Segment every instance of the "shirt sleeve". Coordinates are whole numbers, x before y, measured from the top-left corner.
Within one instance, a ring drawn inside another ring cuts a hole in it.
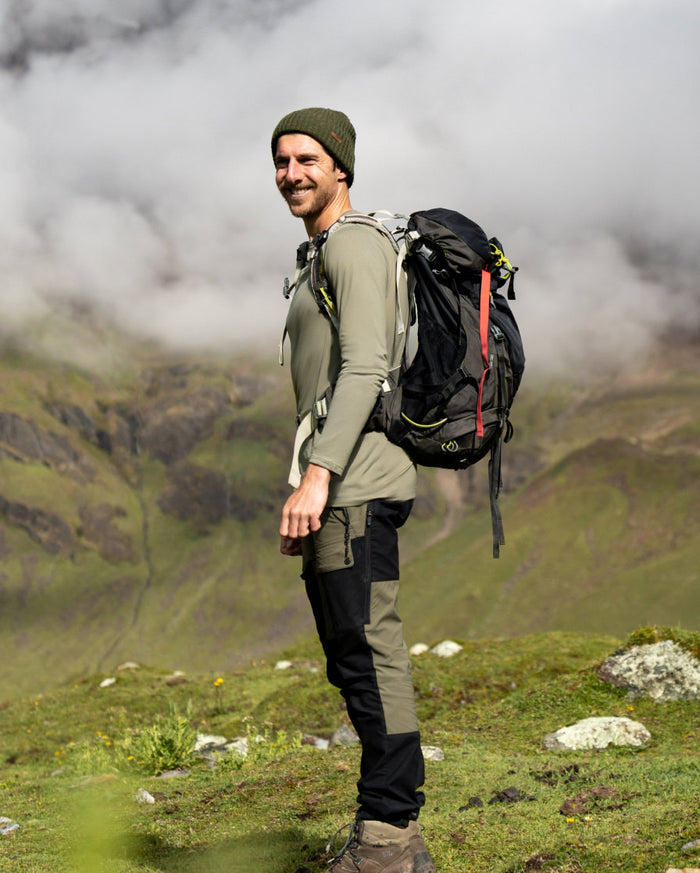
[[[336,231],[329,237],[324,249],[324,267],[336,304],[339,322],[337,338],[340,362],[339,370],[329,411],[322,432],[316,434],[309,461],[342,475],[360,438],[389,370],[390,353],[387,344],[389,318],[393,329],[393,309],[395,305],[395,256],[390,243],[376,230],[367,226],[349,225]]]

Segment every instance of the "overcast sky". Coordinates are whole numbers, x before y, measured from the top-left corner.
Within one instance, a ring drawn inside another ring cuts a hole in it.
[[[697,323],[700,220],[700,118],[700,4],[695,0],[498,0],[487,4],[461,0],[160,0],[0,0],[0,332],[17,337],[68,301],[85,302],[129,331],[185,348],[237,351],[251,341],[274,357],[284,315],[280,281],[292,268],[304,225],[290,216],[274,185],[269,139],[277,120],[290,110],[313,104],[344,109],[358,130],[354,208],[408,211],[442,205],[464,212],[500,238],[520,270],[516,308],[533,368],[581,367],[592,356],[630,357],[668,323]]]

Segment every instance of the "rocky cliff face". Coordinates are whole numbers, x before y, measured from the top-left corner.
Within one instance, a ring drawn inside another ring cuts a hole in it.
[[[54,419],[54,425],[12,412],[0,410],[0,460],[25,466],[28,476],[32,467],[39,464],[56,474],[56,487],[60,489],[60,478],[66,477],[83,486],[99,481],[101,465],[116,469],[130,486],[137,490],[143,460],[160,462],[165,468],[166,481],[155,500],[160,509],[180,520],[194,522],[199,528],[230,518],[241,521],[254,519],[261,511],[269,511],[281,493],[241,493],[225,473],[187,460],[196,446],[211,438],[219,424],[225,451],[234,452],[237,440],[275,443],[278,452],[280,437],[271,423],[237,420],[235,413],[269,392],[274,382],[264,377],[246,376],[239,386],[232,377],[228,391],[201,383],[201,372],[179,366],[160,371],[145,369],[133,397],[116,401],[98,394],[90,399],[90,410],[66,398],[41,402],[41,410]],[[115,522],[126,517],[127,509],[112,503],[107,489],[96,502],[86,498],[63,513],[22,501],[21,476],[10,477],[21,483],[8,491],[0,481],[0,522],[21,530],[50,554],[71,558],[76,547],[95,548],[104,560],[114,562],[135,561],[135,543]]]

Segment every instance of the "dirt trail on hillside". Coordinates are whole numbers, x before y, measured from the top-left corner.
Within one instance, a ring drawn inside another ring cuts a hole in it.
[[[445,501],[446,510],[442,527],[427,544],[427,548],[445,538],[455,530],[463,516],[465,508],[460,479],[460,471],[437,469],[435,475],[436,483]]]

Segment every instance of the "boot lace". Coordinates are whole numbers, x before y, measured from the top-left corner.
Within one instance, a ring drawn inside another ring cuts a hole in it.
[[[344,844],[336,854],[331,859],[328,871],[332,871],[334,867],[338,865],[347,854],[359,868],[361,859],[354,850],[358,845],[357,835],[358,831],[357,824],[353,822],[338,829],[326,846],[326,853],[334,851],[336,845],[344,831],[347,830],[348,834]]]

